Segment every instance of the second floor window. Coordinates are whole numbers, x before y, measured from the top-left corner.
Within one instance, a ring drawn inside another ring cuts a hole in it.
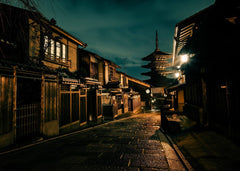
[[[46,36],[44,36],[44,51],[45,55],[48,55],[49,51],[49,44],[48,37]]]
[[[109,78],[110,80],[114,80],[114,71],[113,67],[109,67]]]
[[[98,79],[98,61],[95,57],[91,56],[90,57],[90,77],[93,78]]]
[[[48,36],[44,36],[44,51],[45,57],[49,60],[57,62],[61,62],[66,63],[67,61],[67,45],[64,44],[58,41],[52,40],[54,39],[49,39],[49,37]]]

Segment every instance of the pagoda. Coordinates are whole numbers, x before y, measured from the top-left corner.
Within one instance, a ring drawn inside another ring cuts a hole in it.
[[[172,58],[172,54],[171,54],[161,51],[160,50],[158,46],[158,34],[156,30],[156,48],[154,52],[147,56],[141,59],[145,61],[151,61],[146,65],[141,66],[144,68],[150,69],[150,71],[146,73],[142,73],[142,75],[150,76],[150,79],[144,81],[154,86],[155,87],[164,87],[168,84],[169,80],[169,79],[165,77],[171,72],[166,68],[170,67],[170,63],[167,60],[171,58]]]

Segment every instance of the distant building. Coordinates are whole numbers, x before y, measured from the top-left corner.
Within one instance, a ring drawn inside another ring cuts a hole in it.
[[[82,78],[87,86],[88,90],[88,121],[91,121],[103,115],[104,118],[109,117],[111,118],[123,113],[130,112],[136,112],[140,110],[141,106],[141,100],[149,102],[149,99],[146,98],[146,96],[150,96],[145,93],[146,88],[150,88],[150,85],[146,83],[136,79],[124,73],[117,70],[121,67],[107,59],[102,57],[95,53],[88,51],[84,49],[78,49],[78,61],[79,71],[78,73]]]
[[[156,48],[154,52],[147,56],[141,59],[145,61],[151,61],[146,65],[141,66],[144,68],[150,69],[150,71],[145,73],[142,73],[142,75],[150,76],[150,79],[144,81],[154,86],[155,87],[166,87],[169,83],[169,79],[166,78],[166,76],[170,73],[170,69],[169,71],[168,68],[171,64],[167,60],[172,58],[172,55],[165,52],[159,50],[158,43],[158,35],[156,31]]]
[[[155,38],[156,44],[156,48],[154,52],[147,56],[141,59],[145,61],[151,61],[146,65],[141,66],[144,68],[150,69],[150,71],[146,73],[142,73],[142,75],[150,76],[150,79],[144,81],[147,83],[151,85],[151,89],[150,96],[151,94],[150,103],[151,108],[158,108],[165,104],[165,100],[163,100],[165,96],[164,88],[168,87],[168,86],[173,84],[176,80],[168,77],[167,76],[172,73],[170,60],[172,57],[172,55],[168,53],[161,51],[160,50],[158,46],[158,35],[156,30],[156,40]]]

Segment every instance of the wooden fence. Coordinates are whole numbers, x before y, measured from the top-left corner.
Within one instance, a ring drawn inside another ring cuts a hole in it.
[[[21,70],[17,70],[16,66],[14,68],[1,67],[0,82],[0,135],[6,134],[12,132],[7,136],[12,136],[14,140],[18,140],[23,139],[26,137],[40,136],[41,111],[41,107],[40,100],[37,102],[33,100],[41,99],[39,89],[41,82],[35,80],[40,80],[39,76],[40,74],[32,72],[31,73]],[[29,102],[34,104],[27,103]],[[11,139],[10,137],[7,138]]]
[[[45,120],[46,122],[59,119],[57,117],[58,104],[57,106],[58,100],[58,83],[55,81],[47,81],[49,82],[45,82],[45,101],[43,105],[44,105],[45,115]]]
[[[101,90],[97,90],[96,96],[97,98],[97,116],[101,116],[102,114],[102,95]]]
[[[17,107],[16,112],[16,136],[17,140],[26,137],[35,137],[39,135],[40,135],[40,130],[41,112],[41,105],[39,104],[29,104],[25,105],[22,105]]]
[[[60,98],[60,126],[62,126],[73,122],[78,121],[81,123],[86,122],[87,120],[87,90],[83,89],[81,89],[79,85],[63,84],[61,85]]]
[[[13,75],[12,77],[8,76],[4,76],[0,75],[0,135],[6,133],[10,132],[12,129],[13,111]]]

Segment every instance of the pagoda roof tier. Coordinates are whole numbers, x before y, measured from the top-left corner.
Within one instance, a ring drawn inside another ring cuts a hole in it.
[[[171,71],[165,70],[153,70],[155,71],[150,71],[145,73],[141,73],[141,75],[150,76],[164,75],[166,75],[172,73]]]
[[[171,54],[164,52],[161,51],[157,49],[157,50],[154,51],[154,52],[147,56],[143,58],[142,59],[142,60],[147,61],[154,61],[159,59],[157,58],[163,58],[168,59],[172,58],[172,54]]]
[[[167,78],[164,76],[158,76],[160,77],[156,79],[152,79],[144,80],[144,82],[146,82],[150,84],[154,87],[167,87],[171,84],[173,84],[171,83],[175,80]]]
[[[148,71],[150,72],[142,73],[140,74],[150,76],[155,75],[160,75],[165,71]]]
[[[160,50],[158,46],[158,34],[156,30],[156,41],[155,39],[156,43],[156,48],[154,52],[147,56],[141,59],[147,61],[151,61],[160,60],[162,58],[164,58],[164,60],[167,59],[172,58],[172,54],[171,54],[161,51]]]
[[[167,61],[155,61],[151,62],[146,65],[142,65],[143,68],[151,68],[149,69],[153,68],[156,68],[161,66],[165,67],[169,67],[171,64]]]

